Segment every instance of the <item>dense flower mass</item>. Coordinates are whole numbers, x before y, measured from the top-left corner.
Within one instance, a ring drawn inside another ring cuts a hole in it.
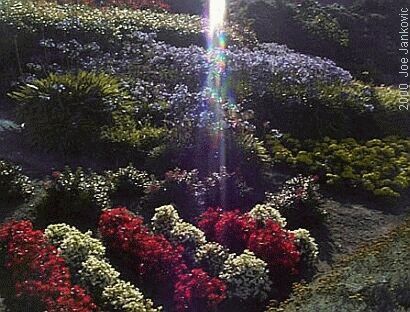
[[[62,255],[69,265],[71,269],[77,273],[78,280],[93,294],[95,298],[100,298],[99,302],[104,307],[108,307],[112,310],[126,312],[158,312],[162,308],[155,308],[151,300],[145,298],[140,290],[131,284],[119,279],[120,273],[114,269],[105,257],[105,249],[101,241],[91,237],[91,232],[83,233],[71,226],[64,224],[54,224],[47,227],[45,234],[48,240],[60,250]]]
[[[14,222],[3,225],[0,229],[0,244],[7,246],[6,261],[6,266],[12,273],[15,282],[16,296],[41,302],[47,311],[74,311],[85,312],[98,310],[91,297],[80,286],[71,284],[71,278],[69,269],[64,260],[59,254],[56,248],[48,243],[42,231],[34,230],[31,222],[25,221]]]
[[[196,308],[195,311],[209,311],[213,309],[226,298],[226,290],[227,288],[224,282],[217,278],[209,276],[206,272],[201,269],[193,269],[191,272],[180,275],[178,281],[175,286],[174,300],[176,304],[176,311],[186,311],[188,307],[198,307],[199,309]]]
[[[296,240],[294,234],[283,228],[284,220],[276,210],[264,210],[262,205],[258,205],[250,213],[242,214],[238,211],[232,211],[224,212],[211,208],[202,214],[199,219],[198,225],[207,235],[233,252],[239,253],[247,249],[253,252],[258,257],[267,262],[273,281],[279,277],[284,277],[297,274],[297,270],[300,260],[300,253],[296,245]]]
[[[242,300],[254,299],[262,301],[266,299],[271,289],[272,284],[269,278],[269,271],[266,262],[256,257],[254,253],[250,252],[249,250],[245,250],[243,253],[237,256],[235,255],[230,256],[224,263],[223,269],[219,277],[227,283],[228,287],[228,295],[232,298],[238,298]]]
[[[239,209],[234,211],[224,212],[221,216],[219,220],[215,225],[215,237],[217,241],[228,248],[233,252],[242,252],[245,248],[250,235],[254,230],[256,225],[255,220],[246,215],[239,212]]]
[[[145,278],[154,279],[158,282],[175,281],[178,275],[186,269],[186,265],[183,261],[182,254],[185,249],[181,246],[174,247],[163,235],[150,234],[148,229],[143,224],[143,220],[139,217],[134,216],[124,208],[118,208],[112,210],[104,211],[101,216],[99,224],[100,232],[112,248],[125,253],[131,256],[135,265],[134,268],[138,274]]]
[[[247,242],[248,249],[253,252],[259,257],[268,263],[270,272],[274,278],[279,276],[281,277],[297,273],[297,267],[300,260],[300,254],[295,243],[295,238],[293,234],[281,228],[279,224],[273,221],[268,221],[264,228],[258,229],[252,232]]]
[[[208,274],[201,270],[195,269],[190,272],[187,264],[183,258],[184,249],[181,245],[173,246],[163,235],[150,233],[148,229],[142,223],[142,219],[133,215],[124,208],[118,208],[103,212],[101,217],[99,226],[101,234],[109,243],[112,248],[125,254],[130,257],[137,273],[146,281],[150,281],[164,288],[166,284],[174,288],[174,299],[178,311],[193,310],[200,303],[200,308],[206,309],[206,307],[214,306],[224,300],[226,287],[223,282],[216,278],[211,278]]]

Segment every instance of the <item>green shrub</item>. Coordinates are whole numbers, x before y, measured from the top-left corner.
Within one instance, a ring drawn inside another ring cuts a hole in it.
[[[27,199],[32,196],[34,191],[34,187],[32,182],[27,176],[23,175],[21,167],[12,164],[6,161],[0,160],[0,198],[5,200],[22,199]]]
[[[166,12],[157,12],[149,10],[138,10],[115,8],[107,10],[81,5],[59,5],[55,3],[36,3],[31,1],[5,0],[0,5],[0,24],[7,25],[12,29],[27,30],[31,33],[44,32],[45,37],[69,36],[73,34],[82,37],[92,36],[106,40],[113,36],[115,40],[120,40],[136,31],[156,32],[159,38],[174,45],[187,46],[191,44],[205,45],[205,31],[203,27],[201,17],[187,14],[174,14]],[[233,25],[228,27],[227,32],[231,42],[238,44],[254,39],[251,31],[246,32]]]
[[[286,136],[281,139],[271,139],[271,150],[276,163],[284,163],[299,170],[319,175],[322,180],[329,184],[342,185],[367,191],[378,196],[397,197],[408,189],[410,184],[410,140],[394,137],[388,137],[384,139],[375,139],[364,142],[359,142],[351,138],[347,139],[337,140],[326,138],[320,141],[309,140],[300,142]]]
[[[269,308],[267,312],[318,311],[397,311],[407,311],[410,307],[410,303],[408,299],[410,276],[408,271],[409,257],[408,248],[410,241],[410,221],[406,222],[387,236],[379,239],[360,249],[350,256],[337,263],[332,270],[323,275],[309,285],[296,287],[293,296],[279,307]]]
[[[65,74],[61,75],[51,74],[46,78],[37,80],[30,84],[24,85],[17,91],[11,93],[11,97],[17,102],[17,112],[19,121],[24,123],[24,131],[34,144],[49,149],[58,150],[64,152],[73,152],[80,151],[88,146],[97,142],[101,139],[102,128],[114,124],[114,112],[125,108],[124,102],[128,100],[121,88],[118,80],[107,75],[81,71],[76,74]]]
[[[406,136],[410,131],[410,114],[405,111],[400,111],[400,92],[397,88],[375,87],[356,81],[349,84],[335,84],[327,85],[321,84],[306,86],[288,86],[279,80],[271,85],[270,89],[261,99],[253,98],[250,106],[255,112],[255,120],[260,132],[265,130],[265,125],[269,123],[269,129],[277,129],[285,133],[289,133],[298,139],[316,139],[328,136],[335,138],[353,137],[359,139],[365,139],[395,135]]]
[[[45,182],[44,187],[46,195],[37,206],[37,211],[38,217],[37,222],[42,225],[59,222],[66,222],[85,229],[96,226],[101,209],[110,208],[110,200],[109,196],[113,187],[104,176],[93,173],[87,174],[80,167],[73,173],[68,167],[62,172],[53,172],[51,179]]]

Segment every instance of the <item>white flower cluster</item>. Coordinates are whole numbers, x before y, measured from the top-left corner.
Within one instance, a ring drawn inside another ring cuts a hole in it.
[[[267,268],[267,263],[255,256],[253,252],[246,250],[241,255],[235,256],[231,256],[225,261],[222,273],[218,276],[228,284],[228,296],[238,298],[245,300],[252,298],[261,300],[262,301],[266,299],[271,288],[271,282],[269,276],[269,271]]]
[[[91,237],[92,233],[90,232],[82,233],[73,227],[63,224],[49,225],[45,231],[46,236],[52,241],[57,242],[57,244],[62,253],[62,254],[69,266],[74,268],[77,270],[81,268],[84,261],[86,261],[90,256],[94,256],[102,260],[105,256],[105,248],[101,241]],[[62,238],[59,242],[57,237]],[[53,235],[55,231],[57,234]],[[63,231],[65,233],[62,237]]]
[[[95,256],[91,256],[83,263],[82,268],[79,272],[80,277],[83,284],[90,286],[90,284],[97,293],[102,293],[105,288],[116,283],[120,275],[120,273],[113,268],[108,262]]]
[[[103,301],[110,302],[115,309],[115,311],[128,312],[157,312],[163,310],[160,308],[154,308],[152,301],[144,298],[141,292],[134,287],[131,283],[120,280],[120,281],[105,288],[102,294]]]
[[[187,247],[195,249],[200,246],[206,243],[206,240],[204,232],[188,222],[184,222],[180,217],[177,210],[171,205],[167,205],[155,209],[155,213],[156,212],[151,221],[151,224],[154,232],[162,234],[170,241],[175,244],[182,244]]]
[[[317,243],[316,243],[314,238],[310,235],[309,231],[305,229],[298,229],[291,232],[295,235],[295,241],[298,248],[301,253],[301,260],[309,266],[313,266],[318,257],[319,251]]]
[[[213,276],[218,276],[221,272],[224,266],[225,261],[230,257],[229,251],[224,247],[218,243],[208,242],[197,249],[194,256],[194,260],[197,265],[203,268],[210,274]]]
[[[79,278],[86,288],[93,294],[94,298],[101,298],[103,306],[107,306],[114,311],[131,312],[156,312],[161,311],[161,308],[155,308],[150,299],[145,299],[141,291],[129,283],[127,283],[119,278],[120,274],[110,265],[105,256],[105,248],[99,240],[91,237],[92,232],[83,233],[71,226],[64,224],[55,224],[47,227],[45,234],[49,241],[60,249],[62,255],[72,270],[78,272]]]
[[[268,204],[257,204],[249,213],[249,215],[259,223],[264,224],[265,224],[266,221],[271,220],[276,222],[283,228],[285,227],[287,223],[285,218],[281,216],[280,212],[271,205],[272,204],[266,203]]]

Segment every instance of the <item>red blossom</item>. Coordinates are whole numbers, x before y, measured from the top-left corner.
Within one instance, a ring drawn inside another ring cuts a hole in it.
[[[253,231],[250,236],[247,243],[247,248],[256,254],[255,255],[267,262],[270,272],[274,278],[277,277],[282,277],[291,274],[297,274],[297,269],[300,259],[300,253],[297,248],[295,242],[295,238],[293,234],[281,228],[279,224],[271,220],[266,222],[265,227]]]
[[[247,215],[241,214],[239,210],[236,210],[223,213],[219,221],[215,225],[215,237],[216,241],[228,248],[234,252],[242,252],[246,247],[246,243],[251,233],[255,230],[256,226],[256,221],[252,218]]]
[[[197,224],[199,228],[203,231],[208,239],[212,241],[216,241],[215,232],[215,226],[216,224],[221,218],[223,211],[221,208],[208,208],[207,210],[200,215]]]
[[[176,305],[175,309],[179,312],[182,311],[209,311],[216,307],[221,302],[226,299],[226,293],[227,287],[225,283],[218,278],[210,277],[206,272],[201,269],[194,269],[190,272],[179,276],[179,279],[175,286],[174,301]]]
[[[56,248],[48,243],[42,231],[34,230],[30,221],[20,221],[8,223],[0,227],[0,243],[7,247],[6,260],[5,265],[11,272],[15,285],[16,295],[40,301],[44,304],[44,309],[50,312],[75,311],[81,312],[98,311],[97,307],[93,302],[92,298],[79,286],[71,284],[71,278],[69,270],[64,260],[59,254]]]

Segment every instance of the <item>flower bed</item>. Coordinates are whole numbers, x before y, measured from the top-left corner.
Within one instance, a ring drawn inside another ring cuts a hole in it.
[[[107,260],[105,256],[105,248],[99,240],[92,238],[90,232],[83,233],[73,227],[63,224],[55,224],[47,227],[45,231],[45,235],[50,242],[61,250],[61,254],[74,272],[80,283],[89,290],[103,307],[107,307],[115,311],[130,312],[134,311],[149,312],[158,312],[162,308],[154,308],[152,301],[145,298],[140,290],[129,283],[119,278],[120,273],[113,268]]]
[[[208,274],[201,270],[190,270],[183,258],[184,247],[180,246],[175,247],[161,235],[150,233],[144,225],[142,219],[133,215],[124,208],[116,208],[118,209],[108,210],[103,212],[100,219],[99,228],[102,235],[112,249],[125,255],[130,258],[133,268],[145,283],[150,283],[161,287],[162,291],[171,288],[173,293],[175,306],[178,311],[182,311],[196,309],[204,309],[216,306],[226,298],[225,291],[225,286],[223,282],[217,278],[208,276]]]
[[[301,142],[285,137],[281,140],[276,139],[272,141],[272,150],[274,158],[277,163],[284,163],[303,171],[319,175],[320,179],[330,185],[348,186],[352,188],[364,190],[379,197],[398,197],[408,189],[410,184],[410,175],[409,156],[410,144],[409,140],[396,137],[389,137],[382,139],[375,139],[364,142],[357,141],[353,138],[340,140],[325,138],[320,141],[309,141]]]
[[[0,227],[0,244],[6,248],[6,257],[5,268],[10,270],[15,286],[16,295],[19,300],[26,301],[30,306],[30,311],[45,311],[80,311],[84,312],[91,311],[98,311],[97,307],[94,303],[92,298],[79,286],[71,283],[71,275],[66,263],[59,253],[56,247],[49,244],[42,231],[34,230],[31,222],[25,221],[7,223]],[[36,306],[38,301],[41,306]]]

